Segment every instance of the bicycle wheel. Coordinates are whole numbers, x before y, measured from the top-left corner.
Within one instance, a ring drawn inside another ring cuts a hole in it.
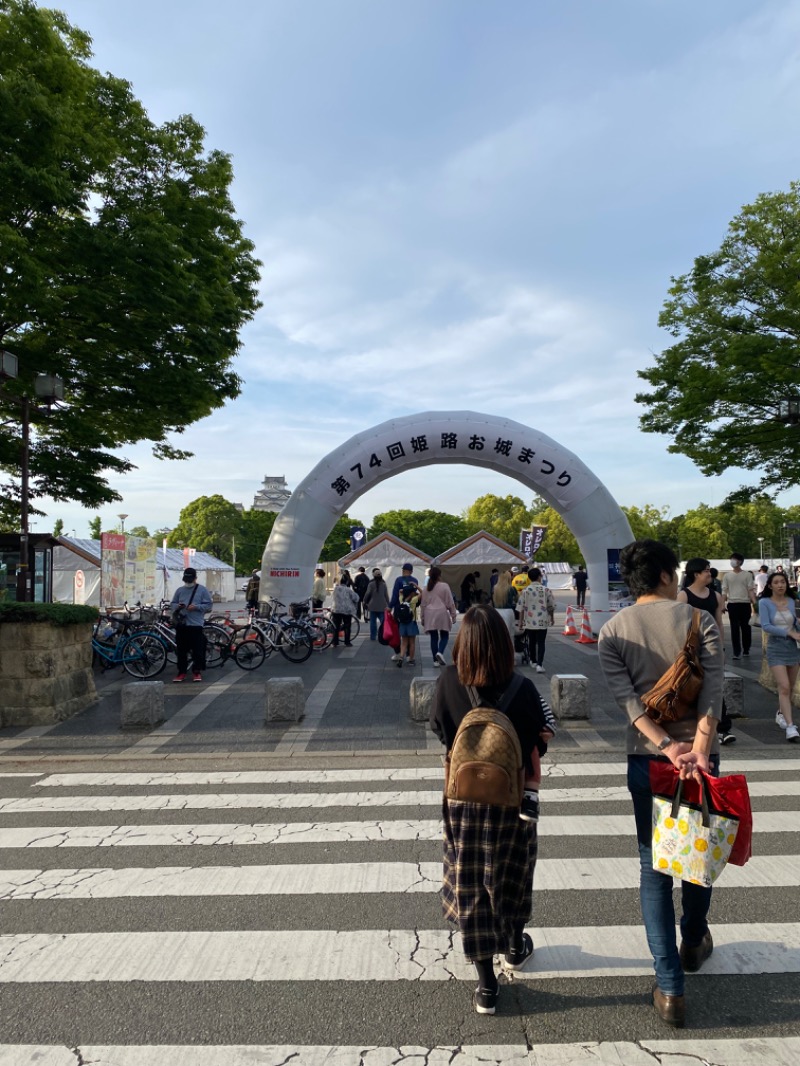
[[[122,665],[125,671],[134,677],[141,679],[154,677],[164,669],[167,659],[167,653],[165,645],[157,635],[145,631],[134,634],[127,641],[122,651]]]
[[[351,641],[356,639],[359,635],[360,631],[360,620],[355,616],[351,616]]]
[[[202,627],[206,641],[206,669],[221,668],[230,654],[230,639],[225,629],[216,625],[207,624]]]
[[[266,656],[264,645],[260,641],[253,639],[248,639],[235,646],[233,657],[237,666],[244,670],[251,671],[256,669],[264,663]]]
[[[300,625],[289,625],[282,630],[278,644],[278,650],[288,660],[294,663],[301,663],[305,661],[311,656],[313,649],[312,641],[310,636]]]
[[[304,628],[311,638],[313,649],[317,651],[322,651],[328,644],[332,638],[332,631],[330,634],[322,624],[312,623],[307,623]]]

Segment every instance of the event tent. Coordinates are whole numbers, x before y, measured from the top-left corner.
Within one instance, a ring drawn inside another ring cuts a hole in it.
[[[421,585],[432,560],[430,556],[390,533],[384,532],[339,560],[339,567],[349,569],[352,578],[356,573],[359,567],[364,566],[369,578],[374,567],[380,567],[384,579],[391,590],[396,577],[401,574],[404,563],[409,562],[414,566],[414,574]]]
[[[524,568],[528,566],[526,556],[516,549],[485,531],[480,531],[452,547],[435,558],[433,562],[442,569],[442,577],[449,585],[457,602],[460,598],[460,590],[461,584],[469,573],[477,572],[476,589],[485,593],[488,599],[490,588],[491,569],[507,570],[514,566]]]
[[[100,541],[62,536],[53,551],[53,601],[75,603],[75,575],[78,570],[83,573],[84,591],[81,602],[94,606],[100,606],[100,566],[101,556]],[[191,565],[197,570],[198,581],[206,587],[216,602],[232,602],[235,597],[236,581],[233,567],[206,553],[197,551],[191,556]],[[183,549],[168,548],[165,554],[161,547],[156,548],[156,591],[159,598],[170,599],[181,583],[185,565]]]

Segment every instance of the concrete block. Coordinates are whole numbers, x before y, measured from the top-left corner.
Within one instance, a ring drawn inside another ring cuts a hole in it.
[[[437,678],[414,677],[411,682],[409,694],[410,704],[410,716],[413,721],[428,722],[438,680]]]
[[[550,703],[555,717],[559,720],[587,720],[591,718],[590,709],[589,686],[588,678],[580,674],[556,674],[551,679],[551,696]]]
[[[160,681],[135,681],[124,686],[121,691],[121,720],[120,724],[122,729],[142,729],[151,728],[164,720],[164,683]]]
[[[265,687],[266,722],[293,722],[300,721],[305,715],[305,699],[303,683],[301,677],[274,677],[267,680]]]
[[[733,672],[725,671],[723,685],[723,695],[728,715],[733,719],[744,717],[744,681],[743,677]]]

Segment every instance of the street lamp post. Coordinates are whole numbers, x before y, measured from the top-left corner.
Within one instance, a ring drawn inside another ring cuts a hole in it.
[[[118,518],[120,519],[121,525],[121,533],[125,534],[124,533],[124,526],[125,520],[130,516],[127,514],[118,514]]]
[[[30,397],[24,392],[18,399],[21,410],[20,498],[20,544],[16,591],[17,601],[30,602],[33,598],[33,591],[30,580],[29,520],[29,470],[30,448],[30,413],[44,413],[42,408],[31,405]],[[63,381],[58,375],[38,374],[34,381],[34,390],[36,397],[47,411],[57,402],[64,398]],[[16,357],[7,352],[2,352],[0,359],[0,379],[18,377],[18,365]]]
[[[763,551],[764,537],[762,536],[758,536],[757,539],[759,543],[760,549],[760,557],[762,564],[764,557]]]

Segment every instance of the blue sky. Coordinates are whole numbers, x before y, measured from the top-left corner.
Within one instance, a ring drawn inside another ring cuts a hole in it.
[[[320,459],[350,436],[394,416],[423,410],[464,409],[506,415],[537,428],[572,450],[602,479],[620,503],[668,505],[674,515],[701,503],[717,503],[749,477],[739,471],[706,480],[686,458],[666,454],[667,438],[639,433],[636,375],[669,340],[655,323],[672,275],[688,271],[695,256],[718,247],[730,219],[761,192],[780,189],[799,176],[796,119],[800,97],[800,3],[787,0],[502,0],[282,0],[112,0],[66,0],[58,6],[94,39],[95,65],[127,79],[156,122],[189,112],[207,128],[207,144],[234,156],[236,209],[263,262],[262,310],[245,332],[237,368],[246,382],[242,397],[189,430],[179,441],[197,456],[187,463],[158,463],[145,445],[123,449],[139,469],[113,482],[124,501],[101,512],[107,528],[125,511],[130,525],[172,526],[188,501],[217,492],[248,507],[265,474],[283,474],[293,488]],[[467,467],[431,467],[386,481],[361,499],[353,510],[362,521],[395,506],[458,512],[484,492],[527,494],[511,479]],[[91,514],[71,505],[53,504],[47,514],[84,536]],[[797,490],[780,502],[800,503]]]

